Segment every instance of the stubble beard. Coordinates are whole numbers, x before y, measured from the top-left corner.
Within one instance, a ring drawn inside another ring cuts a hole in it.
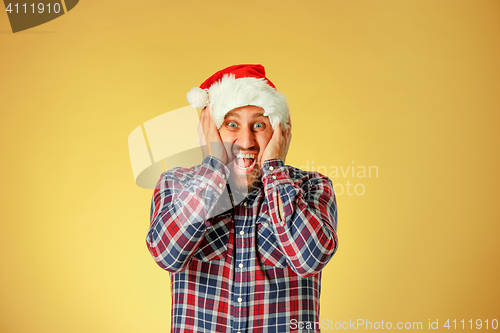
[[[232,175],[233,173],[233,186],[235,186],[237,190],[241,193],[245,192],[250,193],[260,186],[261,182],[261,176],[260,165],[256,165],[254,169],[251,173],[245,175],[237,172],[233,170]]]

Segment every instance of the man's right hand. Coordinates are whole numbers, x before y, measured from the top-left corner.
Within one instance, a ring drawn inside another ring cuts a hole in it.
[[[206,106],[201,112],[200,117],[200,122],[198,128],[198,133],[200,141],[201,146],[203,151],[203,157],[210,155],[220,160],[224,164],[226,164],[228,159],[227,157],[227,153],[216,125],[211,116],[210,111],[210,107]]]

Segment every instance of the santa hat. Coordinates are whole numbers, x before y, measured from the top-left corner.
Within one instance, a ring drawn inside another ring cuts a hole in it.
[[[207,104],[210,108],[212,117],[218,128],[222,125],[226,113],[236,108],[251,105],[260,107],[264,109],[264,116],[268,116],[271,124],[274,129],[274,124],[280,123],[285,130],[289,115],[288,105],[285,96],[278,92],[272,82],[265,77],[265,68],[261,65],[236,65],[224,69],[216,73],[209,78],[198,87],[193,88],[187,94],[187,100],[194,108],[203,109]]]

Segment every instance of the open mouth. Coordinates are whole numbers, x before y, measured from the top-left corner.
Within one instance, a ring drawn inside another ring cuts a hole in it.
[[[235,164],[238,169],[244,172],[247,172],[252,171],[254,167],[255,167],[257,154],[255,153],[238,153],[236,154],[235,155]]]

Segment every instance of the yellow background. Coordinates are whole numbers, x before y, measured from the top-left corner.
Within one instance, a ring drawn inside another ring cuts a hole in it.
[[[500,2],[459,0],[381,1],[115,1],[83,0],[67,15],[25,32],[11,34],[6,12],[0,12],[0,141],[1,147],[0,332],[169,332],[170,324],[169,277],[152,260],[145,244],[152,191],[134,185],[126,141],[131,130],[159,114],[187,105],[184,94],[217,70],[237,63],[263,63],[272,82],[288,97],[293,118],[293,139],[287,162],[296,166],[311,165],[327,167],[378,166],[378,178],[334,177],[335,184],[363,183],[364,195],[338,195],[340,248],[323,273],[321,318],[337,321],[362,319],[397,322],[439,320],[500,319],[499,214]]]

